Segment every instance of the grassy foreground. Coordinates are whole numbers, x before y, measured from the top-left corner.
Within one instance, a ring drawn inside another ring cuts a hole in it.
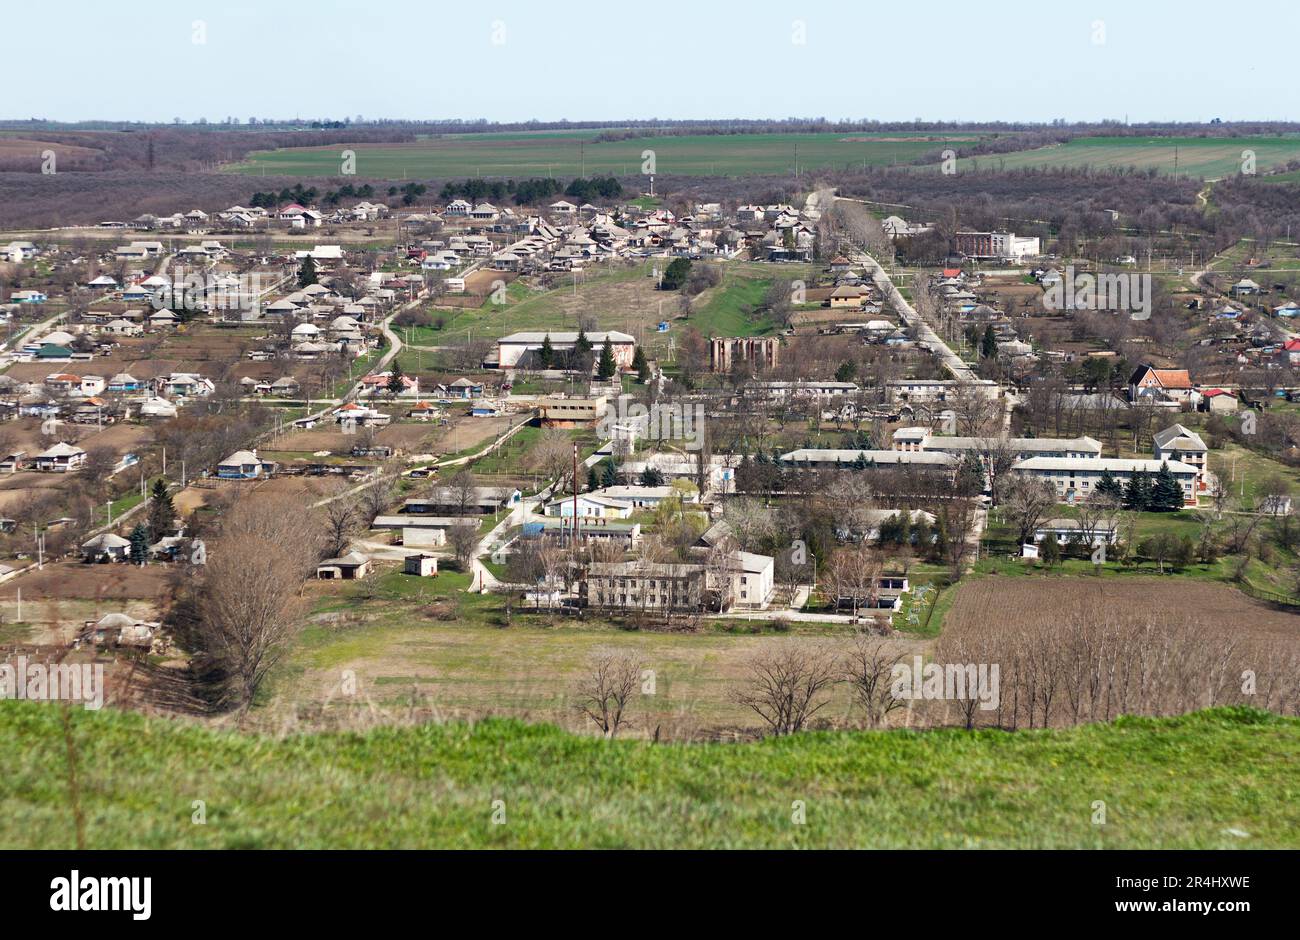
[[[178,847],[283,848],[346,847],[1297,847],[1300,839],[1300,721],[1242,709],[1219,709],[1173,719],[1131,719],[1059,732],[817,733],[750,744],[667,745],[583,738],[549,727],[499,720],[269,739],[121,713],[75,711],[73,733],[80,756],[82,802],[89,848]],[[75,840],[59,707],[6,701],[0,712],[0,848],[69,848]],[[192,823],[194,800],[205,802],[206,824]],[[1106,802],[1106,825],[1092,824],[1097,800]],[[493,801],[504,801],[504,823],[493,824]],[[795,801],[803,801],[806,824],[793,823]]]

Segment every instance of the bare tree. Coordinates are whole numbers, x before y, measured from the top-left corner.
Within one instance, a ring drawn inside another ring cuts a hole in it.
[[[586,673],[577,686],[577,709],[595,724],[607,739],[613,739],[625,723],[629,702],[638,689],[643,665],[640,659],[634,652],[626,650],[599,650],[592,655]]]
[[[897,645],[887,640],[873,637],[864,633],[858,633],[854,637],[846,658],[845,677],[851,688],[854,700],[862,709],[869,727],[876,728],[883,726],[889,713],[904,706],[905,702],[892,694],[891,683],[894,667],[902,661],[903,653]]]
[[[1018,475],[1008,486],[1003,508],[1008,521],[1016,527],[1020,544],[1026,544],[1032,540],[1039,525],[1057,502],[1057,496],[1050,483],[1030,476]]]
[[[451,545],[455,559],[460,569],[465,572],[469,572],[480,541],[479,535],[476,527],[467,525],[454,524],[447,529],[447,538]]]
[[[328,558],[340,557],[347,552],[353,536],[358,532],[362,523],[355,499],[348,495],[339,494],[336,498],[324,504],[325,546],[323,550]]]
[[[306,514],[285,511],[285,507],[269,500],[244,499],[237,502],[222,520],[219,537],[211,544],[201,576],[198,610],[200,636],[204,653],[220,678],[221,701],[228,705],[245,711],[300,625],[301,590],[318,557],[318,529]]]
[[[746,685],[735,693],[735,701],[757,713],[772,734],[781,735],[794,733],[804,729],[810,719],[828,703],[826,692],[841,677],[842,669],[829,649],[823,646],[791,640],[759,653],[748,663],[748,679]]]

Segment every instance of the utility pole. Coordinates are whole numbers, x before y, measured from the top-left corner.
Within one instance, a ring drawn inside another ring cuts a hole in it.
[[[574,539],[573,546],[576,551],[579,537],[578,492],[578,444],[575,440],[573,444],[573,491]]]

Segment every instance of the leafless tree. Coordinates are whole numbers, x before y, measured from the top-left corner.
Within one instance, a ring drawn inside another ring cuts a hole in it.
[[[626,722],[629,703],[639,687],[643,664],[635,652],[627,650],[599,650],[592,655],[585,674],[577,686],[577,709],[592,721],[607,739],[613,739]]]
[[[342,495],[326,503],[323,508],[325,532],[325,546],[323,550],[327,557],[333,558],[341,556],[347,552],[353,536],[358,532],[362,523],[357,503],[352,496]]]
[[[1056,504],[1057,496],[1052,486],[1045,481],[1026,475],[1017,475],[1008,486],[1003,507],[1007,520],[1016,527],[1019,544],[1025,544],[1031,542],[1039,525]]]
[[[858,633],[853,638],[845,660],[845,679],[849,684],[855,701],[862,709],[869,727],[878,728],[884,725],[889,713],[904,706],[905,702],[892,694],[891,681],[894,667],[902,661],[903,653],[898,645],[887,640],[864,633]]]
[[[220,677],[222,702],[245,711],[298,628],[302,611],[301,590],[318,557],[318,528],[305,513],[286,512],[284,506],[269,500],[244,499],[237,502],[221,521],[220,533],[208,549],[200,583],[199,628],[204,653]]]
[[[449,527],[447,531],[447,538],[450,543],[458,566],[464,572],[469,572],[480,541],[479,535],[476,527],[456,524]]]
[[[841,676],[842,668],[828,647],[800,641],[790,641],[760,652],[749,661],[747,683],[735,693],[735,700],[758,715],[771,733],[778,735],[791,734],[804,729],[810,719],[828,703],[827,692]]]

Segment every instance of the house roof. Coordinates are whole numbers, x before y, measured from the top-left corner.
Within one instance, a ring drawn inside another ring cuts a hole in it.
[[[42,452],[36,455],[39,458],[48,458],[52,459],[62,457],[69,457],[86,454],[82,448],[65,442],[59,442]]]
[[[245,465],[250,464],[257,464],[261,462],[255,452],[247,450],[241,450],[235,452],[222,461],[219,466]]]
[[[1162,449],[1209,451],[1204,442],[1199,435],[1180,424],[1176,424],[1161,431],[1154,435],[1154,444]]]

